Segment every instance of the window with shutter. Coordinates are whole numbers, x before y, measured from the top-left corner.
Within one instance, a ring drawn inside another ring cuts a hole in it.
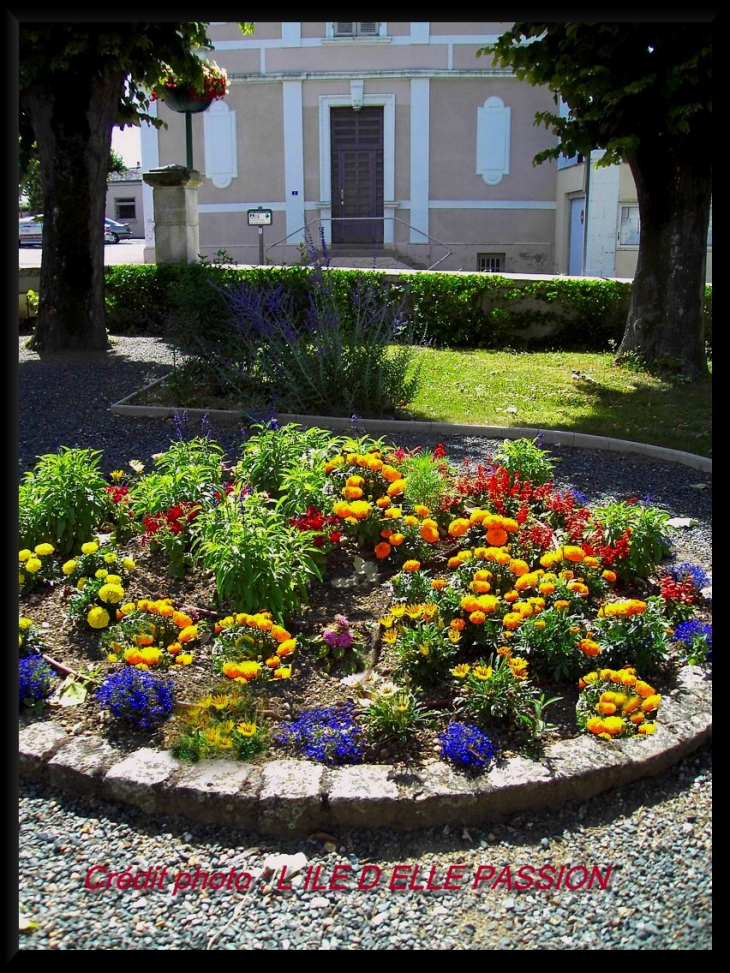
[[[381,23],[377,22],[333,22],[333,37],[376,37],[380,36]]]

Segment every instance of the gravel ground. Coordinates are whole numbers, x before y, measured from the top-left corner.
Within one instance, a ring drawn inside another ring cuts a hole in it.
[[[302,842],[264,839],[256,835],[155,817],[99,801],[68,797],[41,785],[23,784],[20,794],[20,902],[35,927],[21,934],[21,949],[710,949],[711,750],[709,745],[660,776],[589,801],[479,829],[395,834],[385,830],[338,835]],[[109,356],[39,356],[19,346],[19,473],[31,469],[37,457],[65,445],[101,449],[103,471],[124,467],[133,457],[147,463],[177,435],[173,421],[112,417],[107,406],[169,370],[171,352],[159,339],[119,336]],[[699,524],[676,534],[675,557],[711,568],[711,475],[629,454],[552,447],[559,462],[557,482],[584,491],[592,503],[638,496]],[[257,871],[271,853],[305,854],[308,866],[323,864],[321,877],[328,881],[334,865],[378,865],[384,871],[380,884],[372,890],[325,891],[299,888],[289,892],[271,890],[257,878],[249,891],[196,889],[172,891],[176,873]],[[497,877],[504,866],[539,866],[567,864],[613,866],[607,889],[509,889],[505,877],[497,888],[470,889],[478,865],[494,866]],[[151,865],[169,868],[162,890],[90,890],[83,886],[88,867],[107,863],[111,871],[143,872]],[[419,885],[436,866],[431,885],[443,884],[449,865],[466,865],[460,890],[390,892],[385,885],[395,864],[420,865]],[[477,437],[456,437],[443,443],[451,460],[484,457],[497,443]],[[212,436],[234,456],[242,436],[235,427],[212,425]],[[400,437],[400,445],[432,447],[436,442]],[[33,388],[44,391],[44,410],[34,409]]]

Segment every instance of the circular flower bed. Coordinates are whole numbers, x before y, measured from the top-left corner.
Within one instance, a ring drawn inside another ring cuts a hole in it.
[[[618,737],[661,733],[661,700],[681,666],[711,664],[710,602],[703,595],[709,580],[702,565],[673,561],[668,512],[639,500],[591,507],[586,497],[555,486],[553,460],[537,441],[506,442],[493,456],[454,466],[443,448],[409,451],[382,441],[274,425],[257,428],[233,458],[206,437],[178,441],[147,464],[131,458],[128,470],[103,474],[92,451],[70,450],[42,459],[21,485],[20,634],[22,719],[52,718],[104,734],[121,747],[157,746],[189,760],[220,756],[260,760],[288,754],[328,763],[445,760],[473,774],[515,754],[534,754],[550,739],[586,734],[598,748]]]

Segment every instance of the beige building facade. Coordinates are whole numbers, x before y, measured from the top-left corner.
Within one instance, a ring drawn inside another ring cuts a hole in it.
[[[479,22],[291,23],[258,22],[253,35],[242,35],[236,23],[212,23],[208,32],[216,48],[207,56],[229,71],[230,94],[192,118],[194,166],[208,176],[199,193],[200,246],[207,257],[222,248],[240,263],[258,263],[259,230],[248,224],[247,211],[261,207],[272,211],[271,224],[264,229],[265,259],[277,263],[297,262],[308,236],[317,241],[322,233],[332,254],[392,254],[416,266],[452,270],[498,270],[509,273],[552,273],[555,265],[556,166],[532,166],[533,155],[550,144],[554,136],[534,125],[535,112],[555,107],[549,92],[518,82],[508,70],[493,67],[488,57],[477,57],[477,51],[495,40],[508,24]],[[142,128],[142,157],[144,170],[185,161],[185,122],[163,103],[155,107],[168,129]],[[154,242],[151,197],[145,200],[147,253],[152,257]]]

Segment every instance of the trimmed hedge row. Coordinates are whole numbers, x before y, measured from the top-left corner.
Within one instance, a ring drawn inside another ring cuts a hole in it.
[[[631,285],[625,282],[566,279],[558,277],[535,281],[517,281],[491,274],[417,273],[399,278],[377,271],[327,270],[346,311],[350,292],[359,276],[380,278],[391,299],[401,301],[405,293],[417,332],[425,330],[434,347],[471,348],[521,347],[603,351],[622,338],[627,318]],[[106,295],[107,327],[111,333],[189,334],[199,327],[210,337],[211,326],[224,329],[229,319],[223,291],[229,286],[247,281],[254,288],[282,285],[291,295],[296,312],[303,320],[309,305],[311,276],[319,272],[303,266],[282,267],[232,268],[206,263],[191,265],[127,265],[106,267]],[[712,345],[712,285],[705,286],[706,341]]]

